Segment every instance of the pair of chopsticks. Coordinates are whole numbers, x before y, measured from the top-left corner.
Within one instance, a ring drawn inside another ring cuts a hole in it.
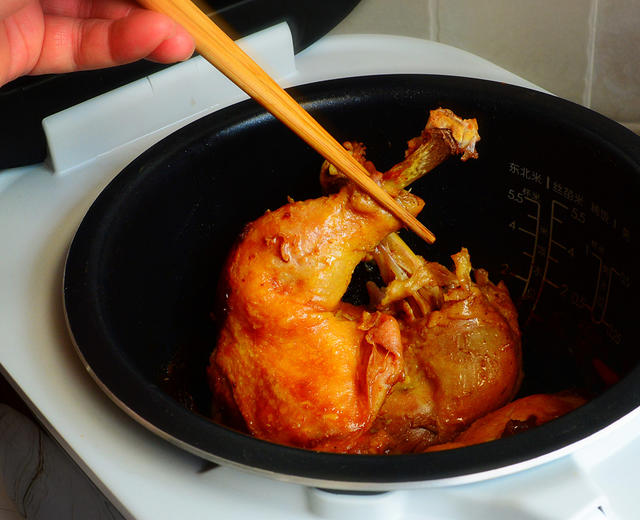
[[[435,242],[435,236],[384,190],[370,178],[363,166],[359,163],[307,112],[263,70],[229,37],[205,14],[190,0],[137,0],[146,7],[165,14],[184,27],[194,38],[198,52],[222,73],[287,126],[327,160],[332,163],[362,190],[364,191],[424,240],[430,243]]]

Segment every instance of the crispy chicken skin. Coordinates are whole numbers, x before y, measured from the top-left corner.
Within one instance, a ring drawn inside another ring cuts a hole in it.
[[[449,441],[475,420],[511,400],[518,388],[521,376],[520,336],[515,309],[503,284],[494,285],[489,281],[486,271],[477,270],[475,283],[470,277],[471,265],[468,252],[464,249],[453,257],[455,268],[452,273],[437,263],[424,262],[419,276],[430,281],[418,286],[430,301],[412,307],[406,305],[407,294],[414,289],[400,290],[397,285],[388,288],[403,295],[400,310],[396,313],[400,326],[404,349],[403,364],[404,379],[394,386],[368,432],[354,441],[344,440],[322,447],[328,451],[368,453],[402,453],[423,451],[433,444]],[[411,287],[411,281],[408,277],[404,282]],[[389,298],[383,299],[382,304],[389,302]]]
[[[311,448],[327,438],[353,435],[368,430],[392,385],[402,378],[402,343],[398,322],[388,314],[368,311],[341,302],[355,267],[384,237],[401,226],[396,219],[350,185],[346,185],[337,194],[301,202],[293,202],[266,214],[249,225],[230,257],[225,271],[226,317],[209,370],[215,393],[225,399],[229,408],[237,407],[251,433],[258,437],[281,443]],[[403,194],[404,205],[415,214],[422,208],[422,201],[409,194]]]
[[[426,446],[450,440],[471,422],[511,400],[518,389],[521,377],[521,344],[515,309],[504,284],[494,285],[489,280],[485,270],[477,270],[474,283],[470,277],[471,264],[468,252],[464,249],[453,257],[455,265],[456,281],[454,287],[443,289],[442,304],[423,317],[400,321],[405,349],[405,381],[394,388],[379,415],[379,424],[394,435],[393,451],[422,451]]]
[[[466,248],[453,256],[453,270],[415,255],[395,232],[401,227],[399,222],[351,184],[327,162],[321,170],[321,186],[331,194],[315,199],[288,203],[248,224],[229,257],[222,277],[223,320],[217,345],[211,356],[207,374],[214,396],[215,416],[262,439],[303,448],[342,453],[399,453],[423,451],[436,444],[451,442],[477,419],[505,405],[515,396],[521,380],[520,334],[516,311],[504,284],[493,285],[484,269],[473,270]],[[346,148],[364,164],[370,175],[414,215],[422,209],[424,201],[402,189],[454,153],[465,159],[476,156],[477,126],[445,110],[433,111],[423,134],[411,140],[404,160],[382,175],[366,158],[363,144],[347,143]],[[386,287],[370,286],[371,304],[362,308],[342,301],[356,266],[364,259],[376,261]]]

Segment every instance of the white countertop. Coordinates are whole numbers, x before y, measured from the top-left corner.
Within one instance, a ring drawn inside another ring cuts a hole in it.
[[[532,518],[577,518],[577,504],[587,504],[584,513],[596,511],[603,501],[613,502],[616,512],[631,507],[626,496],[615,498],[615,489],[607,489],[605,481],[611,481],[611,445],[628,451],[615,463],[618,477],[640,460],[640,448],[630,431],[639,431],[638,413],[626,419],[630,427],[609,432],[605,442],[553,463],[504,479],[450,488],[392,492],[376,498],[325,496],[317,491],[248,474],[229,467],[211,468],[206,462],[158,438],[119,409],[98,388],[77,357],[66,329],[62,300],[62,276],[66,252],[75,231],[89,206],[107,183],[138,154],[175,129],[200,116],[246,97],[219,77],[214,99],[196,83],[217,74],[201,62],[190,62],[159,73],[166,92],[144,93],[136,109],[148,112],[172,98],[178,108],[122,142],[99,140],[117,127],[124,128],[141,116],[132,109],[115,118],[101,115],[118,113],[118,107],[131,106],[129,94],[124,90],[51,118],[47,123],[55,162],[0,173],[0,288],[0,361],[4,375],[12,382],[45,426],[126,518],[146,519],[205,518],[211,517],[297,519],[325,517],[374,518],[425,518],[421,511],[430,510],[434,518],[467,518],[471,513],[480,518],[513,518],[514,511],[530,514]],[[436,43],[394,36],[328,36],[294,58],[282,26],[273,37],[267,30],[247,45],[264,48],[260,38],[270,38],[280,57],[263,57],[265,68],[275,67],[284,86],[337,77],[382,73],[430,73],[460,75],[502,81],[535,88],[531,84],[473,55]],[[577,496],[545,517],[541,503],[558,494]],[[93,137],[77,155],[68,145],[78,137],[78,129]],[[524,499],[520,490],[545,482],[555,482],[554,489],[544,488]],[[189,100],[184,99],[184,77],[191,77],[195,84]],[[496,505],[495,496],[512,496],[511,502]]]

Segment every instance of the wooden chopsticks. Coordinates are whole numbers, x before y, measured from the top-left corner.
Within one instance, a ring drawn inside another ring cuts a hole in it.
[[[393,198],[369,177],[363,166],[359,163],[307,112],[262,69],[229,37],[205,14],[190,0],[137,0],[145,7],[166,14],[186,29],[194,38],[198,52],[228,78],[293,131],[326,159],[333,164],[360,188],[364,191],[424,240],[430,243],[435,242],[435,236]]]

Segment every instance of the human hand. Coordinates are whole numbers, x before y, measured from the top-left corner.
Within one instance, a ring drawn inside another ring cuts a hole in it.
[[[187,59],[194,51],[194,41],[183,28],[164,15],[141,8],[132,0],[0,0],[0,86],[20,76],[103,68],[132,62],[144,58],[163,63],[170,63]]]

